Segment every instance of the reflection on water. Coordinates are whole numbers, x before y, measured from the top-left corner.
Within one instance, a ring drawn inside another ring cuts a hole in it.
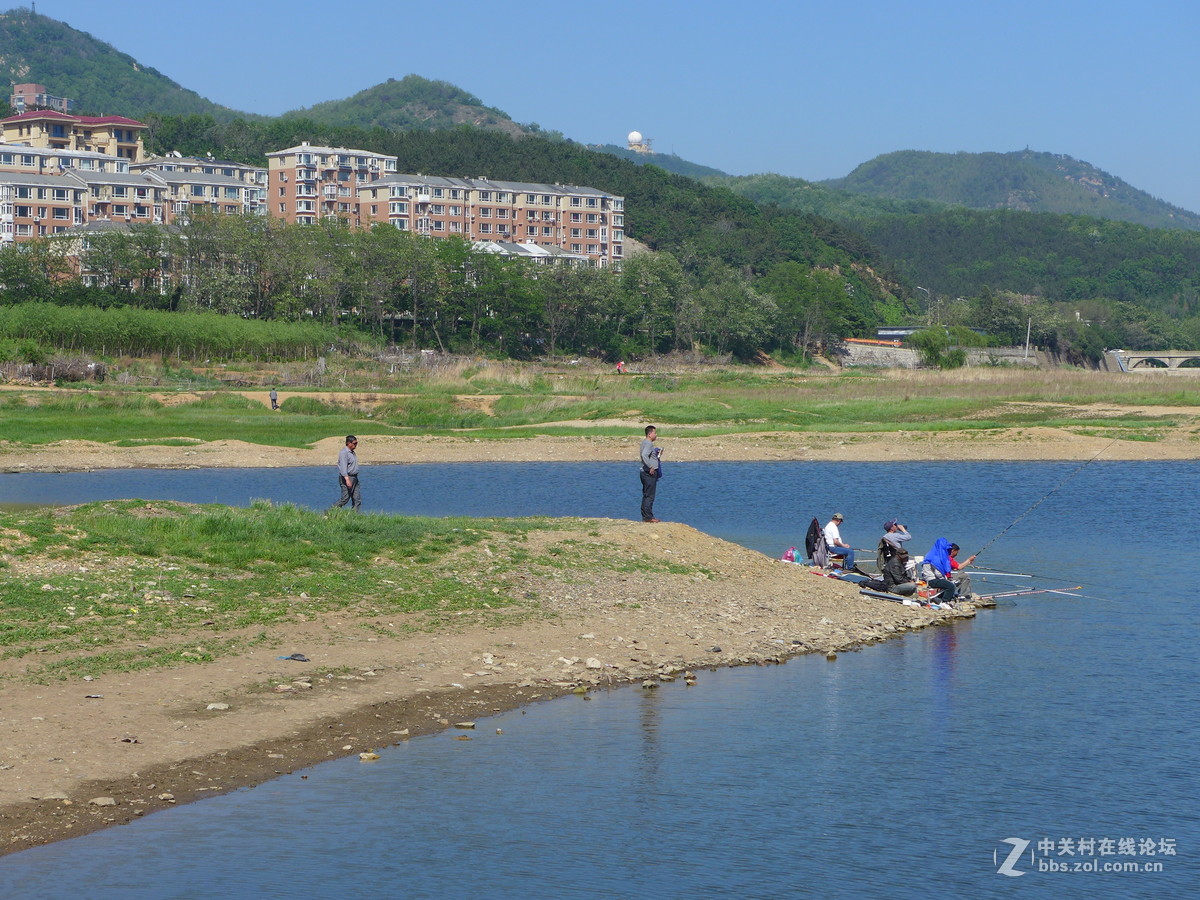
[[[464,743],[440,734],[388,749],[375,766],[345,759],[250,790],[153,815],[134,825],[0,859],[0,897],[407,896],[575,897],[998,896],[1072,897],[1185,895],[1196,882],[1198,844],[1194,608],[1172,571],[1117,562],[1149,558],[1182,560],[1194,553],[1190,504],[1200,480],[1191,464],[1094,464],[999,541],[985,562],[1010,571],[1035,571],[1085,585],[1086,599],[1042,594],[952,628],[933,629],[837,658],[799,658],[783,666],[702,672],[696,688],[623,689],[544,704],[498,717]],[[676,518],[777,555],[815,515],[841,509],[855,543],[867,547],[885,519],[901,512],[922,545],[949,530],[964,547],[982,546],[1074,467],[1051,464],[679,464],[661,493]],[[372,469],[365,500],[381,508],[427,513],[580,512],[636,516],[636,470],[626,466],[568,467],[543,480],[526,467],[410,467]],[[1180,850],[1157,874],[1003,877],[992,856],[1003,839],[1088,838],[1173,838]],[[302,472],[188,474],[203,485],[171,481],[171,490],[229,497],[250,493],[286,500]],[[1127,536],[1106,524],[1129,509],[1155,510],[1154,528]],[[142,482],[165,492],[167,480]]]

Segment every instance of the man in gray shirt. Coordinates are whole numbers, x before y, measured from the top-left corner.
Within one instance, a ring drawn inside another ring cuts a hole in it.
[[[658,479],[661,475],[660,457],[662,449],[653,447],[657,437],[656,426],[648,425],[645,429],[645,436],[640,445],[640,453],[642,494],[641,513],[644,522],[659,522],[660,520],[654,517],[653,507]]]
[[[356,512],[361,510],[361,494],[358,474],[359,467],[356,455],[356,450],[358,439],[353,435],[347,435],[344,447],[339,452],[337,465],[340,490],[340,499],[330,508],[343,508],[347,502],[352,502],[352,507]]]

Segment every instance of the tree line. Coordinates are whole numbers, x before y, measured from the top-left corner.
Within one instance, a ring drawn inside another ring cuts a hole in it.
[[[487,353],[518,357],[570,353],[616,358],[699,350],[748,358],[762,350],[799,354],[847,334],[871,329],[876,318],[875,298],[858,288],[860,274],[784,261],[758,278],[744,268],[663,252],[634,255],[620,269],[540,264],[487,252],[457,238],[431,239],[383,225],[357,230],[336,222],[294,226],[267,217],[206,214],[171,230],[145,224],[80,236],[64,236],[0,249],[0,303],[48,302],[58,305],[109,308],[133,307],[170,312],[212,312],[242,319],[344,326],[390,343],[454,352]]]

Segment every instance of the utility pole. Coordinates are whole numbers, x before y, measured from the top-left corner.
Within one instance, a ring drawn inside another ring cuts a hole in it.
[[[1027,333],[1024,358],[1028,359],[1029,355],[1030,345],[1031,328],[1032,318],[1029,316],[1027,323]]]

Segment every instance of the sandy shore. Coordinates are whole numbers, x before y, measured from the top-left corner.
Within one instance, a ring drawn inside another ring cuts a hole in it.
[[[772,432],[696,437],[685,427],[660,427],[660,443],[670,461],[781,461],[798,460],[883,462],[925,460],[1087,460],[1097,456],[1106,460],[1184,460],[1200,458],[1200,440],[1194,422],[1158,428],[1158,440],[1114,440],[1111,436],[1080,434],[1062,428],[1032,427],[982,431],[859,433],[816,433]],[[12,473],[81,471],[129,468],[218,468],[316,466],[332,466],[343,440],[332,436],[307,449],[264,446],[235,440],[195,443],[185,446],[144,445],[126,448],[86,441],[69,440],[33,447],[0,442],[0,471]],[[637,421],[611,423],[629,427],[630,439],[588,435],[484,440],[468,437],[362,435],[358,452],[362,465],[415,463],[628,461],[635,458],[641,427]]]
[[[500,616],[484,622],[465,615],[458,626],[432,631],[395,618],[367,623],[338,611],[321,619],[272,627],[266,649],[201,665],[37,685],[21,678],[21,659],[0,663],[0,739],[4,761],[0,769],[0,852],[9,852],[132,820],[158,809],[257,783],[331,758],[364,753],[414,736],[440,732],[444,741],[471,734],[454,726],[512,707],[588,689],[674,678],[696,672],[695,690],[704,690],[704,669],[724,665],[777,663],[799,653],[835,654],[954,618],[974,616],[974,609],[942,613],[861,597],[852,585],[811,574],[807,567],[781,562],[677,524],[646,525],[616,520],[572,520],[566,531],[549,532],[537,539],[598,541],[632,557],[640,553],[687,568],[688,574],[566,570],[559,576],[529,576],[539,607],[507,625]],[[308,662],[281,658],[301,652]]]

